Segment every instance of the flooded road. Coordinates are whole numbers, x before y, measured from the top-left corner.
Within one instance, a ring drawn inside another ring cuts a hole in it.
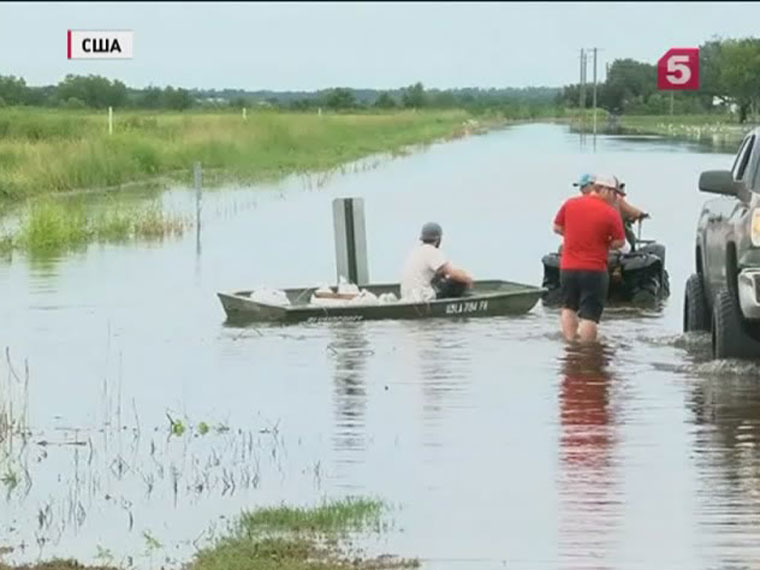
[[[309,504],[350,494],[378,497],[393,506],[391,531],[368,542],[373,550],[420,558],[425,568],[745,568],[760,555],[760,368],[750,364],[707,361],[708,338],[680,335],[683,285],[692,268],[694,231],[703,196],[695,189],[700,170],[730,167],[732,157],[688,144],[626,137],[581,137],[558,125],[525,125],[441,145],[311,185],[296,177],[274,187],[213,190],[203,194],[201,234],[159,244],[100,245],[54,260],[27,260],[20,256],[0,264],[0,346],[0,406],[32,433],[25,444],[18,436],[0,443],[0,544],[15,548],[9,559],[23,561],[59,556],[148,568],[184,560],[219,533],[240,510],[278,504]],[[372,282],[398,281],[403,259],[424,221],[436,220],[444,227],[443,250],[479,279],[495,278],[541,284],[541,256],[559,245],[550,223],[563,200],[575,193],[571,183],[583,172],[613,172],[626,182],[631,203],[651,213],[641,236],[666,243],[672,295],[661,312],[614,310],[605,314],[602,347],[579,352],[567,348],[558,331],[558,312],[538,306],[525,317],[437,321],[391,321],[325,325],[228,327],[215,292],[259,287],[298,287],[334,281],[333,197],[364,196]],[[172,207],[195,212],[194,193],[179,189],[163,196]]]

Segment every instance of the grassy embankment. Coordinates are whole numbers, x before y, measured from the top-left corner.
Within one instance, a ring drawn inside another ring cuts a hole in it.
[[[200,161],[204,169],[204,186],[229,181],[256,182],[278,179],[287,174],[329,171],[343,164],[377,153],[397,153],[409,146],[462,136],[476,129],[469,114],[463,111],[403,111],[368,114],[317,114],[265,112],[250,113],[246,121],[236,113],[116,113],[113,134],[108,135],[106,114],[100,113],[18,108],[0,109],[0,213],[20,201],[31,198],[20,229],[11,237],[0,238],[0,247],[33,250],[67,247],[96,241],[137,237],[151,238],[178,233],[190,225],[189,221],[165,215],[157,205],[125,207],[118,199],[101,214],[93,216],[81,202],[53,200],[54,195],[85,189],[122,188],[126,184],[159,179],[191,184],[193,162]]]
[[[753,122],[739,124],[735,115],[723,114],[661,115],[621,115],[614,126],[610,121],[609,114],[604,109],[597,109],[598,133],[622,132],[628,134],[657,135],[680,140],[689,140],[712,145],[717,148],[734,151],[748,131],[758,125]],[[583,113],[576,111],[569,114],[572,127],[587,131],[591,129],[593,112],[588,110]]]
[[[193,560],[184,565],[185,570],[385,570],[419,567],[419,561],[387,556],[365,557],[351,546],[351,536],[361,532],[373,531],[378,532],[384,528],[381,519],[383,507],[380,502],[364,499],[345,499],[309,509],[291,508],[265,508],[243,514],[227,535],[197,553]],[[20,567],[7,566],[0,562],[0,570],[73,570],[86,568],[72,560],[53,560],[44,563]],[[89,570],[116,570],[107,562],[105,566],[89,567]]]

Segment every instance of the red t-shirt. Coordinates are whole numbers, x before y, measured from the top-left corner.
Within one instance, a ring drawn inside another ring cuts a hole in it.
[[[608,255],[611,241],[625,239],[621,216],[616,209],[599,196],[585,195],[568,199],[560,209],[553,223],[563,228],[564,241],[560,264],[560,269],[577,270],[591,270],[606,271]]]

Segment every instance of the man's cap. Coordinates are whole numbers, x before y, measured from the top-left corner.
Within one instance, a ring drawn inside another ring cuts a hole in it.
[[[594,185],[602,186],[619,192],[619,183],[616,177],[612,176],[598,175],[594,177]]]
[[[590,174],[586,173],[580,176],[578,181],[573,183],[573,186],[583,188],[593,183],[594,181],[594,176]]]
[[[619,193],[623,196],[627,195],[626,194],[625,188],[626,184],[624,182],[620,181],[619,180],[618,190],[617,188],[618,192]]]
[[[430,241],[435,240],[441,238],[442,234],[442,229],[440,225],[434,222],[429,222],[424,224],[421,231],[420,238],[423,241]]]

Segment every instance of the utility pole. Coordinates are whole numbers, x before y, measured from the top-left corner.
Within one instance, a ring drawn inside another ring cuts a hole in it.
[[[582,47],[581,52],[581,57],[580,80],[580,101],[579,103],[581,110],[585,109],[585,99],[586,101],[585,92],[586,75],[587,67],[587,55]]]
[[[579,108],[582,109],[583,107],[583,93],[584,71],[584,50],[582,47],[580,50],[580,67],[579,90]]]
[[[594,83],[593,90],[593,130],[595,136],[597,132],[597,49],[595,46],[593,49],[593,79]]]

